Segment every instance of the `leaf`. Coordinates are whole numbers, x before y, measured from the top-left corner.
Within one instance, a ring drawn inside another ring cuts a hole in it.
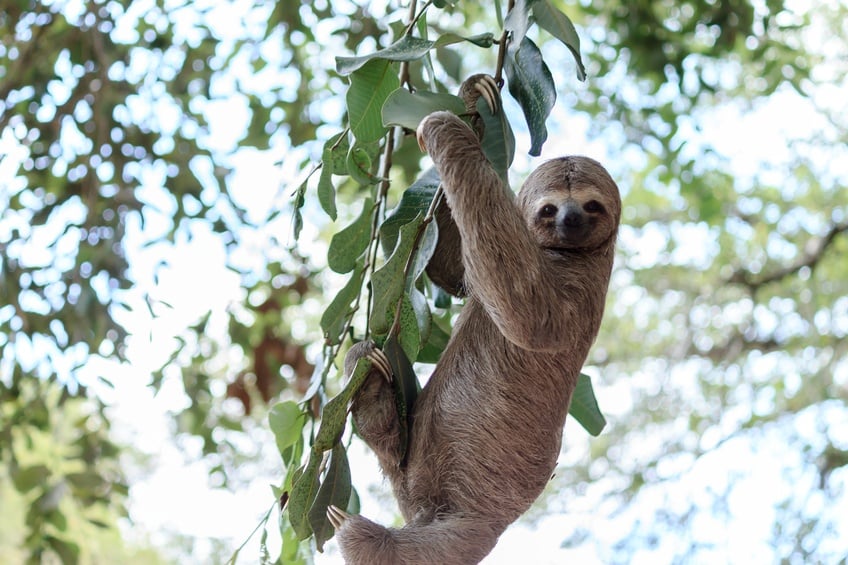
[[[429,338],[432,324],[432,317],[428,303],[424,294],[414,287],[413,287],[403,299],[409,302],[414,315],[417,328],[418,341],[415,345],[415,350],[411,354],[410,349],[406,348],[407,354],[410,359],[417,359],[419,352]]]
[[[598,405],[593,389],[590,378],[586,375],[581,373],[578,378],[577,386],[574,391],[569,409],[569,414],[575,418],[591,435],[598,436],[606,425],[606,421]]]
[[[435,42],[434,47],[437,48],[461,42],[466,41],[483,48],[490,48],[494,43],[495,38],[491,31],[468,37],[448,32],[441,35]]]
[[[423,119],[431,113],[442,110],[446,110],[458,115],[465,111],[464,101],[457,96],[445,93],[437,93],[426,91],[419,91],[412,93],[404,88],[399,88],[389,95],[382,108],[382,122],[384,126],[398,125],[411,130],[415,130]]]
[[[400,85],[398,76],[390,62],[383,60],[375,60],[367,63],[351,75],[351,82],[346,98],[351,130],[358,141],[365,143],[378,140],[385,134],[385,129],[382,124],[381,109],[386,99]]]
[[[293,204],[293,219],[292,217],[293,235],[294,239],[297,240],[303,225],[302,214],[301,210],[305,202],[305,193],[307,188],[308,176],[298,188],[296,192]]]
[[[337,345],[343,337],[342,332],[351,313],[351,304],[358,296],[362,288],[363,276],[364,272],[362,266],[358,266],[354,271],[350,279],[334,298],[323,313],[320,323],[326,344],[331,345]]]
[[[510,51],[516,51],[521,49],[527,31],[531,25],[530,18],[530,8],[535,0],[515,0],[514,6],[509,12],[504,22],[504,30],[512,33],[508,49]]]
[[[404,35],[400,40],[385,48],[366,55],[352,57],[336,56],[336,71],[342,75],[348,75],[362,68],[372,61],[411,61],[421,58],[433,47],[435,42],[410,36]]]
[[[371,172],[372,160],[367,150],[358,144],[351,148],[347,155],[346,167],[349,175],[354,181],[364,186],[372,185],[378,183],[382,179]]]
[[[532,7],[534,18],[540,27],[562,42],[571,52],[577,65],[577,78],[583,82],[586,78],[586,73],[580,52],[580,39],[573,24],[566,14],[555,8],[549,0],[537,0]]]
[[[435,168],[430,168],[424,172],[403,194],[399,203],[383,222],[380,227],[381,243],[383,248],[383,252],[387,255],[391,254],[397,243],[400,227],[410,222],[419,214],[423,216],[427,211],[440,183],[438,173]]]
[[[400,241],[391,256],[381,268],[374,272],[371,280],[373,295],[373,302],[370,323],[371,331],[378,336],[387,334],[392,323],[397,305],[406,287],[405,268],[415,242],[416,234],[423,218],[420,214],[412,221],[401,227],[400,232]]]
[[[372,216],[374,209],[374,201],[371,197],[364,199],[362,211],[357,219],[334,235],[329,245],[327,258],[330,269],[341,274],[351,272],[355,267],[358,259],[367,248],[371,237]]]
[[[309,521],[315,536],[316,545],[319,552],[323,552],[323,544],[333,536],[334,530],[326,514],[328,506],[333,505],[343,509],[348,507],[351,495],[351,475],[348,460],[344,446],[338,442],[333,448],[328,469],[325,475],[308,515]]]
[[[366,358],[360,358],[342,391],[325,405],[322,411],[321,423],[313,444],[313,452],[322,452],[331,449],[338,441],[345,429],[349,403],[368,375],[372,367],[372,362]]]
[[[317,188],[317,194],[319,202],[322,208],[334,222],[337,218],[337,213],[335,199],[336,193],[334,185],[332,183],[332,179],[331,166],[327,165],[331,158],[330,151],[325,148],[323,159],[322,157],[323,164]]]
[[[514,52],[508,52],[505,61],[505,69],[509,85],[509,91],[522,107],[531,137],[531,144],[530,155],[536,156],[540,154],[542,146],[547,137],[545,122],[556,100],[556,91],[554,82],[549,69],[542,59],[541,53],[538,48],[530,39],[525,37],[522,42],[520,49]]]
[[[400,459],[405,460],[408,445],[408,431],[411,425],[411,417],[414,403],[417,397],[420,387],[412,366],[396,336],[390,335],[383,346],[383,351],[388,359],[393,371],[395,390],[395,397],[400,426],[399,440],[401,448]]]
[[[437,363],[450,338],[450,334],[444,331],[439,324],[431,321],[429,334],[426,342],[419,352],[418,357],[416,361],[423,363]]]
[[[295,444],[302,436],[303,427],[306,421],[306,416],[303,411],[297,403],[293,401],[277,402],[269,411],[268,418],[270,428],[274,435],[278,449],[281,453],[286,449]]]
[[[477,111],[484,123],[484,132],[481,144],[484,153],[501,178],[508,184],[508,171],[514,158],[515,148],[515,138],[508,120],[501,105],[496,114],[491,113],[485,100],[481,97],[477,102]]]
[[[308,520],[308,512],[316,495],[319,485],[318,475],[322,454],[312,450],[307,464],[298,478],[294,481],[287,506],[291,525],[300,540],[306,539],[313,533]]]
[[[421,346],[422,338],[415,310],[412,304],[409,294],[404,293],[401,300],[399,327],[397,338],[405,354],[408,359],[415,359]]]

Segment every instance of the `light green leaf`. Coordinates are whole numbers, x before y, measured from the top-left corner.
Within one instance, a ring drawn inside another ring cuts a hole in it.
[[[571,403],[569,409],[569,414],[575,418],[591,435],[598,436],[606,425],[606,421],[598,405],[590,379],[587,375],[581,373],[578,378],[577,385],[573,394]]]
[[[396,70],[390,62],[385,60],[374,60],[367,63],[351,75],[351,82],[346,98],[351,130],[358,141],[364,143],[378,140],[384,135],[386,130],[382,124],[381,109],[388,96],[400,86]]]
[[[306,415],[298,404],[293,401],[277,402],[269,411],[268,418],[270,428],[274,435],[278,449],[281,453],[299,440],[302,436],[302,430],[307,419]]]
[[[434,47],[438,48],[464,41],[467,41],[482,48],[490,48],[494,43],[494,35],[490,32],[483,33],[468,37],[449,32],[441,35],[435,42]]]
[[[353,180],[361,185],[366,186],[376,184],[382,179],[371,172],[372,164],[372,160],[367,150],[358,144],[351,148],[347,155],[346,165],[348,174]]]
[[[328,266],[335,272],[343,274],[351,271],[355,268],[358,259],[368,246],[370,241],[374,203],[373,199],[369,197],[364,200],[361,215],[348,226],[338,232],[332,237],[328,251]]]
[[[527,32],[531,24],[530,17],[530,8],[535,0],[515,0],[514,6],[509,12],[504,22],[504,27],[505,31],[511,32],[509,51],[515,51],[521,48]]]
[[[322,208],[334,222],[337,217],[337,212],[335,199],[336,193],[332,180],[331,166],[329,164],[331,157],[331,152],[326,148],[322,159],[323,163],[317,189],[317,193],[319,202]]]
[[[526,119],[531,137],[531,148],[529,153],[534,156],[538,156],[547,137],[545,122],[556,100],[556,90],[552,76],[538,48],[530,39],[525,37],[519,50],[507,53],[504,67],[508,81],[509,91],[521,106]]]
[[[537,0],[532,7],[534,18],[540,27],[562,42],[571,52],[577,65],[577,75],[579,80],[584,81],[587,77],[580,51],[580,40],[575,28],[569,17],[553,6],[550,0]]]
[[[411,61],[421,58],[433,47],[435,42],[410,36],[404,35],[400,40],[385,48],[370,54],[353,57],[336,56],[336,68],[338,73],[342,75],[348,75],[362,68],[372,61]]]
[[[385,126],[397,125],[414,131],[424,118],[435,111],[446,110],[458,115],[465,111],[465,105],[461,98],[447,93],[437,93],[425,91],[410,92],[404,88],[399,88],[390,94],[382,108],[382,121]]]

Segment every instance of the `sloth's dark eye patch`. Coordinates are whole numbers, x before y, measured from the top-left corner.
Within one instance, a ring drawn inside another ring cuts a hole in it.
[[[603,213],[604,209],[603,205],[599,202],[595,200],[591,200],[583,206],[584,211],[591,213]]]
[[[551,204],[546,204],[540,209],[539,216],[542,218],[549,218],[555,216],[557,212],[557,207]]]

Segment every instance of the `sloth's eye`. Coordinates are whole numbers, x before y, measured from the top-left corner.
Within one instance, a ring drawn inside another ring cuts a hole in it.
[[[552,217],[556,214],[557,210],[556,206],[551,204],[547,204],[541,208],[540,212],[540,216],[544,218]]]
[[[595,200],[588,201],[583,207],[584,211],[591,213],[600,213],[604,211],[604,206]]]

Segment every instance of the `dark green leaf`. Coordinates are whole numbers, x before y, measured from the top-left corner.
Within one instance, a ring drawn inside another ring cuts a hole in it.
[[[337,443],[332,450],[329,466],[308,515],[309,521],[315,536],[316,545],[319,552],[322,552],[324,543],[333,536],[334,530],[326,514],[328,506],[333,505],[343,509],[347,508],[350,501],[351,489],[351,478],[349,465],[345,449],[341,443]]]
[[[308,511],[314,501],[319,485],[319,469],[322,459],[322,454],[313,450],[310,454],[309,460],[306,466],[294,482],[292,488],[288,502],[288,510],[290,523],[300,541],[307,538],[313,533],[308,518]]]
[[[447,93],[437,93],[425,91],[410,92],[404,88],[397,88],[387,99],[382,108],[382,120],[384,126],[398,125],[414,131],[425,116],[437,111],[446,110],[458,115],[465,111],[465,105],[461,98]]]
[[[417,397],[420,386],[410,361],[400,344],[396,336],[390,335],[383,346],[383,351],[389,360],[393,371],[395,390],[395,396],[400,426],[401,459],[405,458],[408,445],[408,431],[411,424],[411,420],[413,405]]]
[[[385,254],[389,256],[396,246],[400,227],[410,222],[418,215],[425,215],[440,183],[438,173],[435,168],[430,168],[423,173],[403,194],[399,203],[382,224],[380,228],[382,248]]]
[[[571,52],[576,62],[578,79],[582,81],[586,79],[586,73],[580,51],[580,40],[575,28],[568,16],[554,7],[550,0],[537,0],[532,7],[534,17],[540,27],[562,42]]]
[[[606,425],[606,421],[598,405],[590,379],[587,375],[581,373],[578,378],[577,385],[573,394],[571,403],[569,409],[569,414],[575,418],[591,435],[598,436]]]
[[[321,424],[313,444],[313,452],[321,452],[329,450],[337,443],[345,428],[349,404],[353,396],[362,384],[372,368],[372,362],[366,358],[360,358],[357,362],[353,374],[348,376],[348,381],[343,390],[326,404],[322,411]]]
[[[476,35],[467,37],[458,35],[453,33],[443,33],[435,42],[434,47],[438,48],[464,41],[467,41],[482,48],[490,48],[494,43],[494,36],[491,32],[487,32]]]
[[[477,110],[484,124],[484,132],[481,144],[484,153],[503,181],[508,183],[508,171],[514,158],[515,148],[515,140],[513,132],[501,105],[496,114],[491,113],[485,100],[481,97],[477,102]]]
[[[444,331],[439,324],[431,321],[428,338],[418,355],[417,361],[423,363],[437,363],[450,338],[450,334]]]
[[[510,92],[522,108],[531,137],[531,148],[529,153],[534,156],[538,156],[547,137],[545,122],[556,100],[556,90],[552,76],[538,48],[530,39],[525,37],[518,51],[506,53],[505,68]]]

